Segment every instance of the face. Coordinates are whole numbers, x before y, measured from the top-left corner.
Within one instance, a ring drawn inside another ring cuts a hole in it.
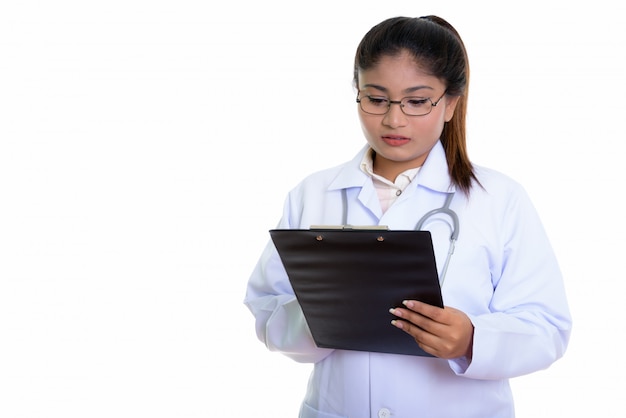
[[[444,124],[452,118],[458,98],[444,95],[429,114],[421,116],[408,116],[403,113],[399,105],[393,103],[386,115],[374,115],[363,112],[360,107],[358,108],[361,125],[367,141],[376,153],[373,169],[376,173],[394,181],[397,175],[408,169],[421,166],[440,137]],[[384,56],[375,67],[358,73],[358,89],[360,98],[367,96],[381,96],[393,101],[399,101],[405,97],[418,97],[431,99],[434,104],[444,93],[446,86],[441,80],[420,70],[418,63],[406,52],[399,56]]]

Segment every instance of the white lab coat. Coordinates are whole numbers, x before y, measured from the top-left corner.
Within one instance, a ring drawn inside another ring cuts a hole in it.
[[[257,337],[272,351],[279,351],[299,362],[312,362],[314,366],[300,413],[301,418],[374,417],[412,418],[461,417],[493,418],[514,416],[514,407],[508,379],[546,368],[564,354],[570,336],[571,320],[560,270],[537,213],[522,187],[508,177],[489,169],[476,166],[476,174],[483,187],[475,184],[469,197],[458,191],[450,206],[459,216],[460,233],[442,289],[444,304],[461,310],[469,316],[474,326],[473,358],[469,366],[465,358],[449,360],[425,357],[316,348],[274,246],[269,242],[249,280],[245,302],[255,317]],[[414,180],[383,215],[372,179],[359,169],[365,146],[351,162],[310,175],[289,193],[278,228],[306,228],[316,224],[339,224],[342,220],[341,189],[348,189],[347,223],[353,225],[387,225],[391,229],[414,229],[418,220],[428,211],[442,206],[447,192],[452,191],[443,146],[437,143]],[[438,267],[442,266],[449,247],[450,230],[446,223],[433,221],[423,227],[432,233]]]

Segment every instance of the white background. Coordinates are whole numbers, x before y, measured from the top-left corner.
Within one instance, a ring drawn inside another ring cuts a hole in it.
[[[306,173],[350,159],[363,144],[351,85],[353,53],[360,39],[371,26],[390,16],[438,14],[453,24],[465,39],[472,70],[468,122],[470,156],[475,163],[499,169],[524,184],[542,216],[562,266],[575,323],[569,352],[548,370],[513,380],[519,417],[624,416],[623,303],[624,212],[623,195],[624,92],[624,7],[620,2],[530,1],[513,3],[469,1],[239,2],[116,0],[106,1],[4,1],[0,6],[0,417],[295,417],[310,368],[268,351],[255,337],[252,318],[242,303],[247,279],[280,213],[284,196]]]

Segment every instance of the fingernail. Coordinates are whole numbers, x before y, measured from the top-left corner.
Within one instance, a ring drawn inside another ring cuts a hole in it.
[[[394,308],[392,308],[388,311],[392,314],[399,317],[402,317],[402,311],[399,310]]]
[[[401,321],[393,320],[392,319],[391,324],[394,326],[400,329],[403,329],[402,324],[402,322]]]

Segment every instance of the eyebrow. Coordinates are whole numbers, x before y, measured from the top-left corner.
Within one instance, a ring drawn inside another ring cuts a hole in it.
[[[402,91],[406,94],[413,93],[420,90],[426,89],[430,90],[434,90],[432,87],[424,85],[420,85],[416,86],[410,87]],[[365,88],[373,88],[381,91],[387,93],[388,89],[385,87],[379,85],[373,84],[366,84],[362,87]]]

